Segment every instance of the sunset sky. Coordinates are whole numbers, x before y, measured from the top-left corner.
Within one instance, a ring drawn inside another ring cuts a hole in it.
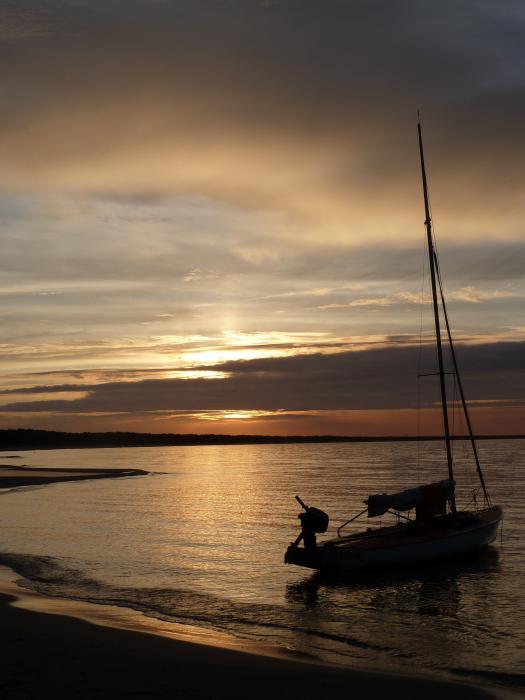
[[[428,280],[422,285],[425,234],[415,114],[421,109],[434,222],[450,315],[476,430],[487,433],[525,433],[525,5],[518,1],[279,0],[0,0],[0,224],[1,238],[0,319],[3,329],[0,427],[168,432],[298,434],[408,434],[440,431],[435,377],[417,381],[417,373],[435,371]]]

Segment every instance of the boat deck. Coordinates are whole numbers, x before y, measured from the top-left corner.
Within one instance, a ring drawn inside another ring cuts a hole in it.
[[[319,543],[317,547],[307,548],[290,545],[285,555],[285,562],[314,569],[337,570],[345,570],[396,563],[441,558],[479,549],[490,543],[496,536],[497,528],[502,516],[502,509],[497,505],[477,511],[466,511],[435,517],[427,524],[416,520],[387,527],[375,528]]]
[[[477,529],[485,523],[490,524],[501,517],[501,511],[498,506],[478,511],[461,511],[453,515],[435,517],[430,524],[421,523],[415,520],[386,527],[372,528],[345,536],[320,543],[319,547],[335,548],[340,549],[346,548],[357,549],[372,549],[401,546],[411,543],[424,542],[451,536],[473,529]]]

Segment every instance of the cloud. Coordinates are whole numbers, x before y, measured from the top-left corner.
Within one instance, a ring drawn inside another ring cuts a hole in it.
[[[40,8],[36,2],[23,2],[17,3],[5,0],[0,7],[0,41],[14,43],[41,39],[56,34],[59,28],[56,13],[51,6],[43,7],[46,3],[40,3]]]
[[[326,309],[359,307],[387,307],[403,303],[412,304],[431,303],[431,298],[427,297],[410,292],[399,292],[389,297],[355,298],[345,303],[333,303],[316,306],[316,308],[321,310]],[[477,289],[473,286],[469,286],[447,292],[447,301],[461,301],[469,303],[478,303],[482,301],[502,299],[517,296],[509,291],[498,290],[488,291]]]
[[[478,303],[485,300],[492,300],[509,298],[515,296],[512,292],[501,290],[486,291],[478,289],[472,286],[467,286],[455,291],[448,295],[450,299],[468,302],[469,303]]]
[[[225,373],[223,379],[150,379],[132,382],[112,382],[96,385],[63,385],[26,388],[17,393],[31,393],[88,391],[85,397],[69,401],[53,400],[11,403],[3,407],[3,412],[62,412],[67,413],[181,411],[197,412],[216,411],[280,411],[390,409],[416,408],[417,404],[417,372],[432,371],[435,361],[433,348],[424,348],[421,362],[419,348],[401,346],[322,355],[307,355],[226,362],[198,369]],[[462,346],[458,348],[459,363],[464,367],[464,382],[468,396],[473,402],[504,401],[513,404],[523,402],[522,387],[525,376],[525,342]],[[429,377],[422,386],[422,405],[434,406],[438,400],[437,383]]]
[[[87,410],[87,405],[181,405],[263,410],[280,395],[281,384],[264,384],[257,374],[244,392],[239,367],[222,380],[161,378],[155,372],[182,371],[231,359],[333,352],[401,339],[410,344],[419,331],[420,316],[412,304],[421,294],[423,219],[415,121],[416,108],[422,108],[434,220],[453,327],[464,342],[522,338],[525,255],[523,232],[524,11],[521,3],[508,0],[495,6],[473,0],[446,0],[437,4],[410,1],[283,0],[271,3],[253,0],[41,0],[6,0],[0,8],[1,102],[0,230],[3,262],[0,321],[5,339],[2,367],[7,388],[28,387],[36,372],[82,372],[90,393],[82,402],[67,402],[71,410]],[[283,401],[300,407],[307,396],[323,405],[365,405],[368,394],[355,377],[354,394],[309,383],[297,358],[297,382],[281,372]],[[388,379],[386,389],[404,405],[403,387]],[[333,383],[345,388],[346,374],[334,367]],[[370,393],[369,403],[380,405],[380,385]],[[120,379],[136,378],[134,389]]]
[[[523,115],[523,10],[517,2],[506,2],[503,10],[469,0],[442,2],[438,6],[409,2],[286,1],[275,3],[203,1],[195,2],[43,2],[39,14],[34,3],[21,0],[19,27],[40,27],[45,14],[56,28],[33,41],[30,52],[4,50],[2,176],[5,185],[119,193],[148,197],[196,194],[242,206],[284,212],[289,218],[288,241],[301,238],[332,243],[414,239],[422,228],[414,118],[417,106],[423,108],[437,222],[447,240],[518,239],[522,233],[520,210],[523,190],[519,147]]]

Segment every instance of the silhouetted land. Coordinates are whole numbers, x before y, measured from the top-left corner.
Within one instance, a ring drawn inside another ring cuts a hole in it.
[[[329,435],[311,436],[238,435],[202,434],[157,434],[122,432],[85,433],[74,433],[27,429],[12,429],[8,430],[0,430],[0,450],[22,450],[45,449],[144,447],[203,445],[271,444],[364,442],[408,441],[425,440],[433,441],[442,440],[442,436],[333,436]],[[525,439],[525,435],[479,435],[476,439]],[[467,440],[468,436],[455,436],[454,440]]]
[[[209,700],[305,700],[313,698],[342,698],[348,695],[370,699],[399,698],[406,700],[491,700],[500,697],[499,693],[447,681],[325,666],[279,658],[272,658],[248,654],[238,651],[204,646],[139,632],[98,626],[73,618],[30,611],[9,606],[15,596],[1,594],[0,601],[2,672],[0,676],[0,696],[6,700],[26,700],[48,696],[54,699],[116,700],[123,698]]]
[[[31,486],[62,482],[125,477],[144,475],[149,472],[138,469],[58,469],[38,468],[5,464],[0,464],[0,488],[13,488],[23,486]]]

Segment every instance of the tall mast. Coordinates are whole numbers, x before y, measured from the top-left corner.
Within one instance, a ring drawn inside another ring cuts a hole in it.
[[[433,241],[427,182],[425,166],[421,126],[418,119],[418,133],[422,180],[425,211],[425,221],[429,258],[434,317],[439,373],[443,423],[447,458],[447,462],[449,479],[453,481],[454,477],[450,434],[443,358],[439,312],[437,292],[435,262],[435,253]],[[451,503],[452,511],[456,512],[455,500],[453,496]]]

